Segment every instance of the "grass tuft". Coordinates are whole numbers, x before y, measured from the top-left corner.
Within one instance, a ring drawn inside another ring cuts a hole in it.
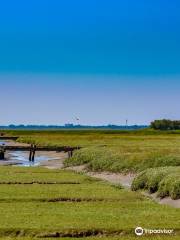
[[[134,180],[132,184],[132,190],[135,191],[140,189],[144,189],[149,191],[149,193],[151,193],[158,192],[158,196],[163,197],[169,196],[173,199],[179,199],[180,197],[180,167],[162,167],[160,168],[154,168],[148,169],[140,173]]]

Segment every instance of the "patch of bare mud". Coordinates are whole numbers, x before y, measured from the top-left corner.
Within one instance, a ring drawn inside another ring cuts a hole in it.
[[[126,188],[130,189],[131,187],[132,182],[135,176],[135,174],[131,174],[131,173],[124,175],[125,174],[115,173],[104,172],[98,173],[100,172],[88,172],[87,174],[92,177],[93,177],[107,181],[114,184],[119,185],[117,184],[121,185]]]
[[[50,160],[46,160],[41,162],[40,165],[41,166],[45,167],[49,169],[62,169],[64,166],[64,160],[68,158],[68,153],[60,152],[48,152],[48,150],[45,154],[43,151],[43,154],[50,158]],[[41,154],[41,152],[38,153]]]
[[[174,200],[169,197],[161,198],[160,199],[157,195],[157,193],[150,194],[150,193],[145,192],[144,195],[154,200],[154,201],[160,203],[158,204],[168,205],[175,208],[180,208],[180,199]]]
[[[82,172],[91,177],[93,177],[110,182],[110,183],[118,185],[118,184],[123,186],[124,188],[131,189],[132,182],[136,175],[131,173],[127,174],[116,173],[104,172],[88,172],[86,169],[86,165],[82,165],[80,166],[74,166],[66,168],[77,172]],[[158,197],[156,193],[154,194],[142,193],[146,196],[152,199],[160,204],[167,205],[168,205],[175,208],[180,208],[180,199],[176,200],[174,200],[169,197],[164,198],[162,199]]]
[[[64,169],[71,170],[72,170],[76,172],[80,172],[87,173],[86,169],[86,165],[80,165],[76,166],[67,167]]]
[[[86,165],[82,165],[78,166],[74,166],[66,168],[67,169],[72,170],[78,172],[83,172],[87,175],[91,177],[92,177],[107,181],[114,184],[119,185],[117,184],[121,185],[126,188],[130,189],[133,180],[136,175],[131,173],[127,174],[116,173],[106,172],[91,172],[86,170]]]
[[[16,161],[11,160],[13,161],[9,160],[1,160],[0,162],[0,166],[12,166],[20,164],[18,163],[20,162]]]

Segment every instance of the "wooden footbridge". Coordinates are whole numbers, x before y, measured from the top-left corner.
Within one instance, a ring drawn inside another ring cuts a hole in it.
[[[2,136],[0,133],[0,140],[13,140],[15,141],[19,138],[14,136],[15,137],[6,136]]]
[[[0,160],[4,160],[5,159],[5,155],[6,151],[28,151],[29,153],[29,161],[34,161],[36,151],[49,151],[64,152],[68,153],[68,157],[72,157],[74,151],[80,149],[80,147],[76,147],[64,146],[60,147],[42,146],[37,146],[34,144],[32,144],[28,146],[22,145],[23,146],[19,145],[15,146],[16,145],[8,145],[2,144],[4,145],[0,145]],[[18,138],[16,137],[5,137],[0,136],[0,140],[15,140]]]

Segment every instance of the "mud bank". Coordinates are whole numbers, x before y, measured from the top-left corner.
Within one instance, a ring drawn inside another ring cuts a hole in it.
[[[63,169],[72,170],[76,172],[81,172],[91,177],[97,178],[110,183],[123,186],[125,188],[130,189],[131,187],[132,182],[136,175],[131,173],[127,174],[114,173],[106,172],[93,172],[87,171],[86,165],[67,167],[66,169],[64,166],[64,161],[68,158],[68,154],[63,152],[45,151],[38,151],[36,154],[35,162],[30,164],[28,160],[28,152],[11,153],[7,153],[7,155],[6,160],[0,161],[0,166],[20,165],[25,166],[40,166],[45,167],[49,169]],[[157,197],[157,194],[151,194],[143,192],[144,195],[159,203],[159,204],[163,204],[171,206],[171,207],[180,208],[180,199],[176,200],[173,200],[169,197],[161,199]],[[10,146],[18,146],[23,144],[17,142],[11,141],[6,141],[6,143]],[[24,146],[29,146],[28,144],[24,144]]]

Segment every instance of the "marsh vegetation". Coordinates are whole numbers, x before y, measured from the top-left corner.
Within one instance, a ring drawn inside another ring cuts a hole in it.
[[[173,228],[179,235],[179,216],[180,210],[174,209],[167,206],[161,206],[140,194],[132,191],[123,189],[119,186],[113,186],[98,180],[90,178],[84,175],[62,170],[50,170],[43,168],[4,167],[0,169],[0,209],[1,213],[0,224],[0,236],[3,237],[7,236],[12,237],[27,237],[32,238],[43,237],[71,237],[71,239],[78,237],[93,239],[116,239],[123,237],[130,240],[134,235],[134,229],[137,225],[147,228],[153,228],[155,224],[157,228]],[[143,220],[148,218],[148,222]]]
[[[161,197],[168,196],[178,199],[180,190],[180,169],[177,167],[180,166],[180,131],[156,131],[149,129],[146,130],[130,131],[103,131],[105,130],[93,131],[71,131],[30,131],[8,132],[11,134],[18,134],[20,138],[18,141],[46,146],[80,146],[82,148],[74,153],[73,157],[66,160],[65,162],[65,166],[70,166],[85,165],[88,170],[93,171],[106,171],[118,173],[140,173],[148,169],[153,168],[152,172],[161,172],[161,168],[166,167],[175,167],[171,168],[171,175],[168,174],[164,177],[163,182],[159,182],[157,189],[158,193]],[[154,181],[156,183],[156,175],[153,173]],[[146,184],[144,189],[148,188]],[[141,177],[136,180],[140,181]]]
[[[26,239],[33,239],[39,237],[65,237],[71,239],[75,238],[92,240],[99,239],[109,240],[110,239],[135,239],[134,234],[135,227],[140,226],[146,228],[163,228],[174,229],[176,236],[146,236],[141,239],[178,239],[180,234],[179,230],[180,222],[180,209],[176,209],[165,205],[161,205],[142,195],[139,190],[147,190],[150,192],[157,192],[160,197],[170,196],[174,199],[179,199],[180,180],[180,134],[177,132],[158,132],[150,130],[143,131],[138,131],[36,131],[13,131],[7,133],[10,135],[19,135],[18,141],[25,143],[33,143],[40,146],[79,146],[82,148],[74,152],[73,157],[65,160],[65,166],[70,166],[85,165],[88,170],[101,172],[105,171],[117,173],[134,173],[138,176],[133,180],[132,190],[123,189],[120,185],[112,185],[84,175],[65,170],[49,170],[44,168],[36,167],[22,168],[24,167],[4,167],[0,168],[0,202],[1,220],[0,235],[3,239],[7,236],[15,238],[20,236]]]

